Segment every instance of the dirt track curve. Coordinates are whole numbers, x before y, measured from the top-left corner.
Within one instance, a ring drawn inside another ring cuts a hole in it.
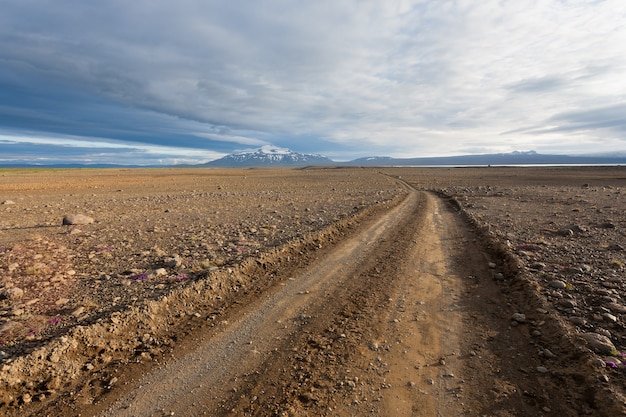
[[[510,318],[517,310],[499,283],[493,279],[499,268],[497,259],[491,259],[454,208],[433,194],[417,191],[406,185],[411,190],[402,204],[366,222],[346,239],[318,250],[317,260],[283,280],[268,292],[253,296],[220,315],[220,323],[189,334],[171,353],[141,376],[139,367],[127,366],[109,392],[91,403],[64,409],[61,403],[50,415],[146,416],[301,415],[353,416],[358,415],[393,416],[475,416],[578,415],[583,409],[551,379],[537,369],[536,348],[530,344],[527,326],[512,326]]]

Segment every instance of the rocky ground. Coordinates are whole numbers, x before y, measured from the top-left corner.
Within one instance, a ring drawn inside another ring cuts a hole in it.
[[[626,288],[624,281],[626,217],[622,192],[626,178],[625,168],[389,168],[381,169],[222,170],[218,169],[6,171],[0,172],[0,381],[3,386],[0,409],[16,410],[36,402],[43,403],[77,386],[71,382],[86,373],[98,373],[99,388],[90,382],[91,398],[115,385],[116,378],[108,376],[107,368],[128,361],[131,356],[155,360],[177,342],[170,329],[182,320],[214,320],[224,312],[221,307],[248,293],[253,286],[259,292],[269,283],[253,283],[254,271],[269,271],[338,239],[364,217],[393,206],[407,193],[397,178],[419,189],[433,190],[458,206],[479,235],[486,237],[513,258],[521,272],[534,284],[527,295],[545,301],[539,311],[519,311],[534,322],[555,312],[565,334],[595,358],[596,382],[626,393],[626,366],[621,363],[626,344],[624,327]],[[511,273],[494,264],[494,281],[506,291],[506,280]],[[539,351],[545,359],[573,356],[556,346]],[[211,300],[214,311],[207,314],[198,307],[195,294]],[[523,325],[527,318],[507,318],[511,326]]]
[[[505,249],[516,256],[523,270],[537,285],[541,295],[563,318],[571,334],[580,335],[598,356],[598,366],[607,369],[601,377],[626,389],[626,314],[626,224],[625,203],[626,169],[622,167],[554,167],[550,168],[508,168],[405,170],[393,170],[389,172],[421,187],[437,190],[443,195],[452,197],[479,228],[504,245]]]
[[[245,171],[185,170],[87,171],[38,173],[22,172],[1,177],[0,263],[2,284],[0,342],[3,360],[23,354],[53,336],[58,336],[79,323],[91,322],[100,317],[146,299],[155,299],[177,287],[184,286],[208,271],[227,268],[267,250],[321,229],[364,208],[393,198],[397,193],[394,184],[386,178],[352,172],[332,172],[290,171],[287,176],[274,172],[249,170]],[[72,219],[77,214],[85,218]]]
[[[392,180],[370,172],[326,170],[322,171],[212,170],[85,170],[3,171],[0,177],[0,358],[5,366],[66,335],[70,330],[91,325],[106,318],[119,316],[130,307],[139,306],[203,279],[209,274],[234,274],[233,267],[289,242],[294,242],[371,206],[390,200],[400,192]],[[53,375],[42,392],[50,394],[58,388]],[[7,391],[3,401],[17,401]],[[52,363],[59,363],[60,352],[52,356]],[[18,376],[8,382],[25,383]],[[233,287],[241,286],[234,278]],[[33,375],[37,367],[30,364]]]

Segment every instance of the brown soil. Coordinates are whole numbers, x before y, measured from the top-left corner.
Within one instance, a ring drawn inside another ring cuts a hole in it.
[[[624,328],[624,201],[621,194],[626,175],[624,168],[503,168],[443,169],[392,168],[384,169],[235,170],[113,170],[5,171],[0,178],[0,275],[3,298],[0,302],[0,412],[7,415],[100,415],[104,416],[219,415],[406,415],[427,416],[624,415],[625,378],[621,352],[626,344]],[[94,217],[94,224],[61,226],[62,216],[76,213]],[[614,349],[586,343],[584,333],[605,336]]]

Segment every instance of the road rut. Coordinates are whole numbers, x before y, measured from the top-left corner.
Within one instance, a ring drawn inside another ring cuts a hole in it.
[[[82,415],[116,416],[221,415],[290,416],[318,415],[339,416],[368,415],[409,416],[540,415],[557,412],[565,416],[577,414],[568,407],[566,395],[534,370],[536,351],[528,342],[528,329],[511,327],[510,315],[517,310],[511,298],[493,279],[499,260],[492,258],[454,208],[433,194],[416,190],[405,184],[409,191],[403,203],[362,225],[346,239],[318,251],[316,260],[270,289],[231,309],[217,326],[203,328],[189,335],[159,366],[143,376],[133,375],[132,368],[120,376],[117,386],[101,398],[73,410]]]

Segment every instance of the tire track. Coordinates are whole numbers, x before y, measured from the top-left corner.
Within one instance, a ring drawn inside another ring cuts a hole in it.
[[[300,330],[299,324],[310,316],[309,310],[314,311],[324,308],[325,296],[338,290],[349,280],[378,248],[379,242],[392,238],[389,233],[412,214],[421,199],[413,191],[403,203],[382,216],[359,233],[338,245],[326,258],[321,259],[306,272],[290,281],[280,290],[268,295],[253,306],[247,306],[243,314],[222,325],[224,329],[214,337],[203,339],[195,350],[144,377],[137,388],[132,390],[101,415],[105,417],[120,416],[185,415],[215,415],[215,405],[233,393],[233,386],[228,382],[257,370],[270,353],[281,346],[291,335]]]

